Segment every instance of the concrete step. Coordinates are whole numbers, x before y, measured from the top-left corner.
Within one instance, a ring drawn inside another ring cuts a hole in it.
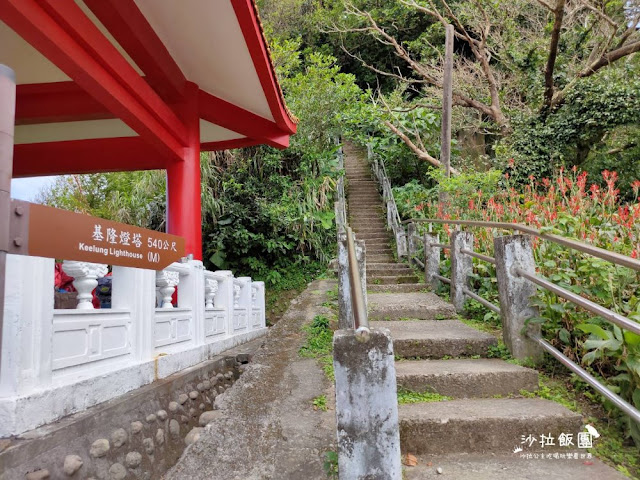
[[[357,227],[351,224],[352,229],[354,230],[356,234],[372,234],[370,233],[377,234],[381,233],[384,234],[389,235],[390,232],[383,226],[363,226]]]
[[[428,290],[428,286],[425,284],[417,284],[419,283],[411,284],[383,285],[373,285],[368,282],[367,289],[368,293],[382,293],[386,294],[395,293],[420,292],[424,292]],[[369,256],[367,256],[367,261],[369,260]]]
[[[474,329],[457,320],[406,320],[402,321],[371,321],[372,326],[389,329],[393,340],[394,353],[400,357],[409,358],[431,358],[440,359],[445,356],[457,357],[462,356],[486,356],[489,347],[497,345],[497,339],[491,335]]]
[[[392,243],[390,234],[386,231],[383,237],[381,234],[380,238],[369,238],[369,234],[356,234],[358,239],[365,240],[367,247],[390,247]]]
[[[558,438],[561,433],[572,433],[574,440],[582,429],[582,420],[580,415],[555,402],[536,398],[520,398],[516,399],[467,399],[437,402],[399,405],[401,449],[405,452],[417,454],[488,453],[508,454],[521,444],[522,435],[530,434],[538,437],[542,433]],[[553,451],[553,447],[546,446],[542,449],[539,443],[534,443],[526,452],[544,452]],[[556,445],[556,449],[568,449]]]
[[[373,219],[367,222],[360,222],[362,221],[355,222],[351,220],[349,222],[350,226],[356,231],[378,230],[387,231],[386,227],[381,219],[377,220]]]
[[[389,232],[383,231],[385,232],[377,233],[363,233],[359,235],[358,234],[358,239],[363,240],[368,240],[383,239],[381,240],[389,241],[390,237]]]
[[[388,263],[383,263],[367,262],[367,272],[371,269],[386,268],[391,268]],[[407,264],[401,263],[394,263],[392,268],[402,268],[406,270],[413,272]]]
[[[366,254],[367,258],[370,258],[370,255],[388,255],[392,256],[393,251],[390,247],[386,246],[375,246],[367,245],[366,248]],[[390,259],[393,260],[393,258]]]
[[[538,389],[538,372],[532,369],[508,363],[499,359],[452,359],[450,360],[433,360],[401,361],[395,363],[396,374],[398,386],[416,392],[432,392],[457,398],[505,396],[513,394],[518,394],[521,390],[534,391]]]
[[[376,276],[380,275],[385,276],[401,276],[414,275],[413,271],[408,267],[397,264],[376,264],[379,265],[384,265],[386,266],[371,267],[368,263],[366,267],[367,276]]]
[[[392,254],[369,254],[369,252],[367,252],[366,257],[367,262],[381,263],[386,262],[395,262],[395,260]]]
[[[628,480],[628,478],[594,457],[586,462],[583,455],[587,453],[583,450],[577,452],[579,458],[568,460],[564,457],[554,458],[547,458],[546,453],[544,461],[535,458],[529,459],[519,457],[525,452],[507,455],[503,452],[494,454],[418,455],[418,466],[405,468],[403,472],[403,480],[444,480],[448,479],[485,480],[562,480],[573,479],[586,480],[590,479],[607,480]],[[442,474],[438,473],[437,468],[442,468]]]
[[[393,284],[412,283],[416,283],[419,279],[414,275],[406,275],[408,276],[400,275],[367,275],[367,282],[373,284]]]
[[[453,319],[457,318],[457,314],[453,305],[443,300],[434,293],[396,293],[392,294],[374,293],[368,295],[368,302],[369,318],[376,319],[396,320],[404,318],[431,320]],[[369,268],[367,265],[367,282],[369,283]]]

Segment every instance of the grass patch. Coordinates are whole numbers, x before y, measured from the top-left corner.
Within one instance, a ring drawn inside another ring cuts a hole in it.
[[[300,349],[299,354],[303,357],[316,359],[319,363],[328,379],[335,382],[333,366],[332,348],[333,334],[333,329],[331,325],[331,320],[326,315],[317,315],[310,324],[304,326],[303,329],[307,336],[306,342]]]
[[[324,411],[328,411],[327,401],[327,397],[323,394],[313,399],[312,403],[314,410]]]
[[[593,425],[601,435],[600,439],[594,440],[594,448],[586,450],[610,465],[621,473],[631,478],[640,478],[640,455],[632,440],[624,437],[623,431],[611,414],[606,412],[602,406],[589,398],[591,391],[583,382],[573,375],[551,377],[541,373],[539,377],[540,389],[536,392],[521,391],[520,395],[531,398],[541,398],[553,401],[562,405],[569,409],[582,415],[585,423]]]
[[[401,388],[399,388],[397,392],[398,402],[399,405],[406,404],[425,403],[438,402],[452,400],[452,397],[444,396],[437,393],[428,392],[420,393]]]

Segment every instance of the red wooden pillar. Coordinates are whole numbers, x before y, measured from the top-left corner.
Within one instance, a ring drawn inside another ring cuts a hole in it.
[[[167,168],[167,233],[174,234],[185,238],[186,255],[192,253],[195,259],[202,260],[201,184],[200,161],[200,138],[198,104],[198,86],[188,82],[183,103],[177,106],[179,116],[188,130],[187,139],[188,146],[184,150],[183,161],[171,162]]]

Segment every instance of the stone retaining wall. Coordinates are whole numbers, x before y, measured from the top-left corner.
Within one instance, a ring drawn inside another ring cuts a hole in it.
[[[0,440],[0,480],[73,479],[148,479],[158,479],[169,468],[176,463],[186,446],[197,439],[201,427],[211,420],[214,400],[237,380],[249,359],[248,353],[234,356],[220,356],[83,412],[26,433],[17,438]]]

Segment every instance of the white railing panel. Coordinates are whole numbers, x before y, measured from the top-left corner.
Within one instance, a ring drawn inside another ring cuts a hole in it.
[[[54,372],[66,368],[130,354],[132,353],[132,324],[130,312],[110,309],[108,310],[98,310],[90,313],[80,310],[73,311],[65,310],[54,312],[52,343],[52,367]]]
[[[156,348],[185,342],[193,339],[193,331],[191,309],[185,308],[175,308],[170,310],[166,309],[158,309],[155,314],[154,337],[154,344]]]

